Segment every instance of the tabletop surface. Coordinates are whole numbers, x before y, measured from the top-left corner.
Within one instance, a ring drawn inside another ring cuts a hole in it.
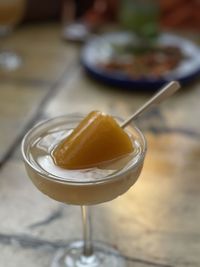
[[[88,112],[95,109],[118,115],[125,118],[129,115],[150,96],[151,92],[126,91],[107,87],[89,79],[85,74],[80,65],[80,46],[61,40],[60,29],[59,25],[54,24],[23,26],[2,42],[2,46],[17,51],[23,59],[23,65],[18,70],[7,72],[0,71],[0,195],[0,266],[13,267],[48,267],[56,250],[66,245],[69,240],[81,238],[81,224],[80,207],[64,205],[50,199],[38,191],[30,181],[25,171],[20,151],[20,142],[26,131],[39,121],[48,118],[63,114],[75,112]],[[94,239],[108,243],[118,248],[126,258],[128,267],[147,267],[151,266],[166,267],[200,267],[200,259],[200,134],[199,111],[200,85],[199,80],[184,88],[169,100],[138,119],[137,123],[144,132],[148,143],[148,151],[142,173],[138,181],[127,193],[113,201],[92,207],[93,233]]]

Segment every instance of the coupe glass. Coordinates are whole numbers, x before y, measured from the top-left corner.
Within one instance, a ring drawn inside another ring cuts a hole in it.
[[[23,16],[25,8],[25,4],[26,0],[0,0],[0,37],[1,39],[6,37],[7,35],[11,33],[14,27],[19,23]],[[4,49],[0,46],[0,68],[6,70],[12,70],[17,68],[21,63],[21,58],[14,52],[7,49],[8,48]]]
[[[126,266],[125,259],[121,256],[117,250],[106,244],[100,242],[92,241],[90,212],[89,206],[111,200],[124,193],[136,182],[141,172],[144,160],[146,149],[146,144],[145,139],[142,133],[134,124],[130,125],[127,129],[131,135],[139,143],[140,149],[140,153],[135,154],[131,160],[130,166],[107,176],[103,176],[96,180],[85,181],[78,179],[64,179],[51,173],[46,171],[35,164],[34,161],[33,154],[30,158],[30,149],[31,147],[39,137],[50,131],[56,130],[71,129],[75,128],[80,121],[85,117],[79,114],[72,114],[70,115],[62,116],[42,122],[31,129],[25,136],[22,142],[22,152],[26,169],[29,176],[34,184],[41,192],[58,201],[68,204],[81,205],[83,228],[83,239],[81,240],[69,243],[66,249],[59,249],[54,258],[51,267],[122,267]]]

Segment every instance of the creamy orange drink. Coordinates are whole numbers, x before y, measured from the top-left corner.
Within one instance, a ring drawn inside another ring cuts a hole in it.
[[[28,173],[32,180],[39,190],[53,199],[70,204],[83,205],[90,205],[105,202],[111,200],[124,193],[135,183],[142,169],[144,156],[143,141],[138,138],[139,134],[139,130],[130,126],[125,130],[121,129],[117,121],[110,116],[103,113],[93,111],[86,117],[74,117],[73,120],[67,117],[62,117],[48,121],[44,124],[35,127],[36,136],[29,136],[30,139],[26,149],[28,158],[25,162]]]

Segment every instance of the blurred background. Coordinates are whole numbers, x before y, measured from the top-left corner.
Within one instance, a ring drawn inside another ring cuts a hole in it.
[[[45,0],[41,3],[40,1],[28,0],[26,4],[26,8],[24,17],[23,21],[26,22],[40,21],[51,20],[69,19],[82,18],[92,22],[100,21],[104,23],[118,20],[120,10],[119,7],[121,5],[120,1],[109,0],[108,1],[100,0],[102,1],[88,0],[78,1],[66,0],[62,1],[50,0],[49,1]],[[197,0],[186,1],[186,0],[159,0],[155,1],[146,1],[149,2],[156,2],[160,7],[160,23],[163,27],[172,28],[179,28],[186,29],[195,30],[199,31],[200,19],[199,12],[199,1]],[[130,3],[135,1],[128,1],[126,0],[121,2],[125,4]]]
[[[60,26],[60,37],[66,40],[84,42],[94,34],[97,34],[109,28],[127,30],[132,32],[141,37],[150,39],[157,36],[163,31],[182,31],[193,32],[198,34],[200,30],[200,5],[198,0],[187,1],[181,0],[172,1],[162,0],[131,1],[129,0],[122,1],[106,0],[85,0],[81,1],[63,0],[53,0],[40,2],[31,0],[10,0],[8,1],[2,0],[0,4],[0,34],[2,42],[13,30],[16,26],[30,24],[43,24],[49,22],[57,22]],[[20,65],[22,59],[13,51],[1,48],[0,65],[2,68],[13,69]]]

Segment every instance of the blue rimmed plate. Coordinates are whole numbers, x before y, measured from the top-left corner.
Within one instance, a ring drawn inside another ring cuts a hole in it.
[[[106,34],[93,38],[87,42],[82,51],[81,58],[82,63],[86,71],[94,78],[107,84],[120,87],[134,89],[155,89],[172,80],[177,80],[184,84],[191,81],[196,77],[200,76],[200,51],[199,47],[192,42],[184,38],[175,35],[169,34],[161,34],[158,40],[158,44],[165,45],[174,45],[180,48],[184,56],[177,68],[176,68],[169,72],[161,78],[151,78],[147,77],[145,78],[135,79],[124,74],[120,72],[110,71],[109,72],[100,65],[104,64],[109,61],[113,54],[113,44],[122,46],[127,44],[136,42],[136,38],[133,34],[122,32],[124,33],[114,33]]]

